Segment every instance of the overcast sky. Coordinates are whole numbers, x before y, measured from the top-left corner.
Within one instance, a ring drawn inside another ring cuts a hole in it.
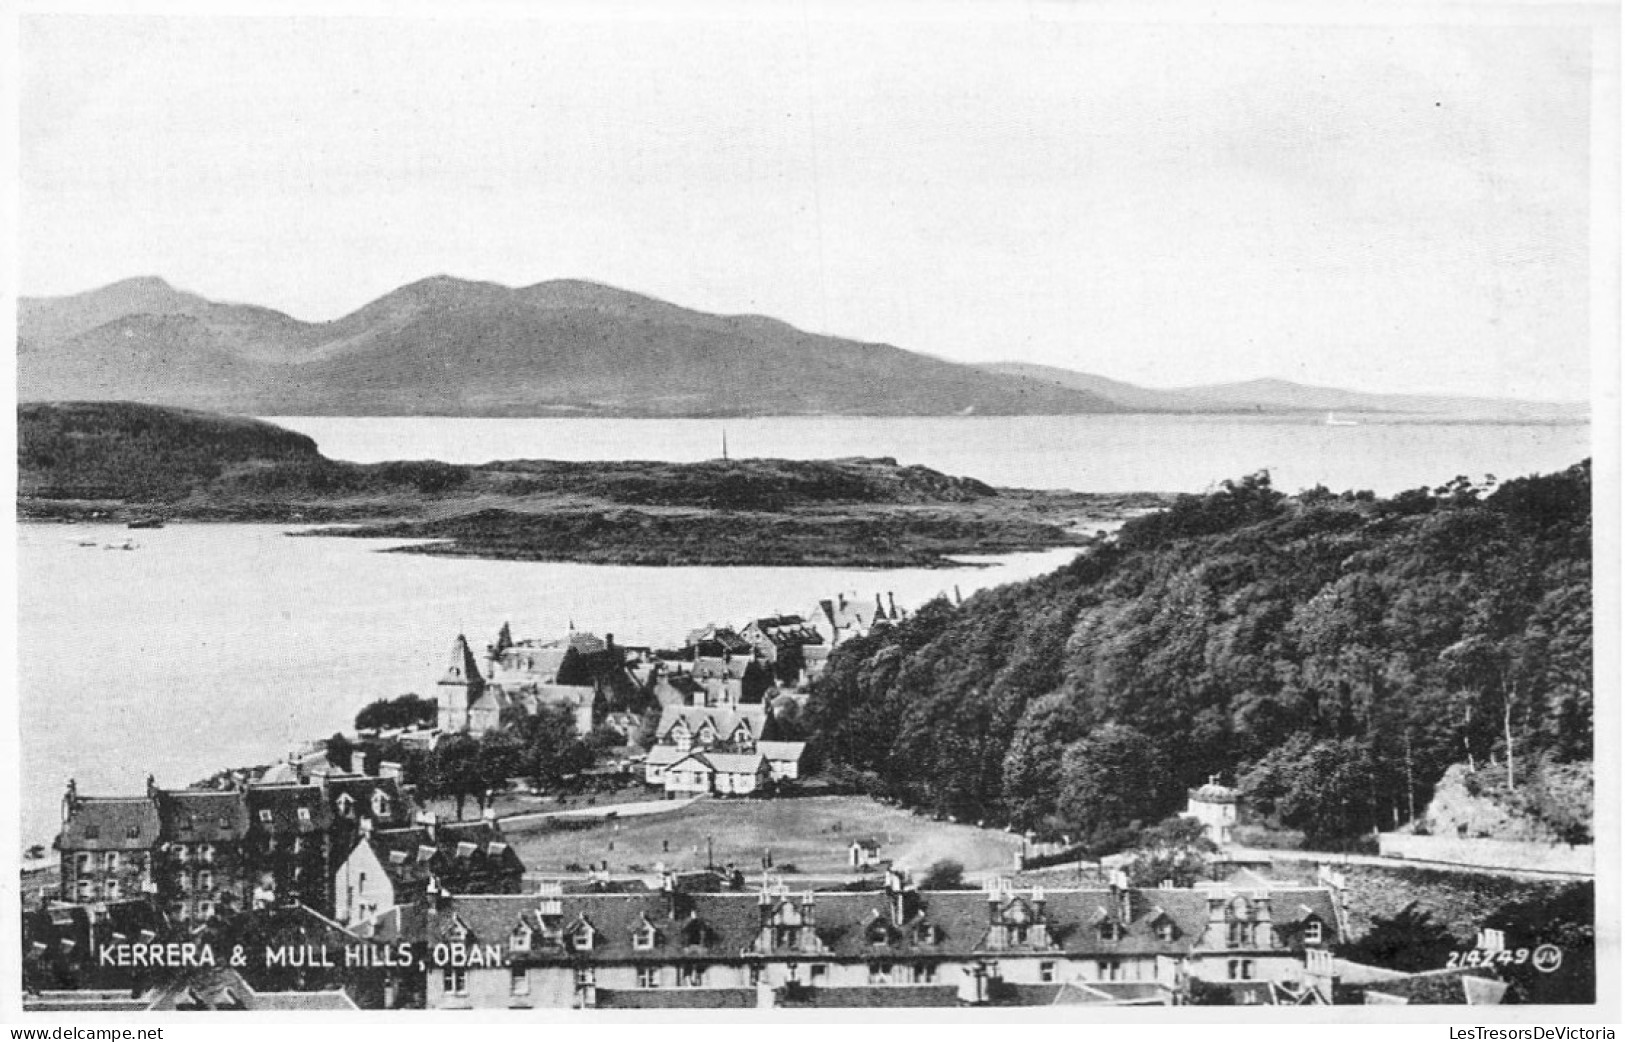
[[[334,318],[403,283],[437,273],[523,285],[558,277],[591,278],[708,311],[767,313],[806,328],[972,361],[1030,360],[1162,387],[1268,376],[1368,389],[1583,399],[1587,392],[1591,44],[1584,26],[1133,25],[1078,18],[1076,9],[1011,4],[951,7],[962,17],[849,17],[850,8],[780,8],[773,19],[484,20],[28,18],[23,24],[21,292],[58,295],[145,273],[211,297],[255,302],[310,320]]]

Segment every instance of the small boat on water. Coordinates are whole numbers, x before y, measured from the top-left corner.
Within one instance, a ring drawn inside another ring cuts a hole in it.
[[[1325,422],[1326,426],[1354,426],[1359,425],[1359,421],[1343,419],[1338,419],[1334,412],[1328,412]]]
[[[156,529],[163,528],[165,523],[163,519],[158,517],[146,517],[131,520],[127,524],[127,528],[132,529]]]
[[[103,545],[103,548],[109,550],[119,550],[132,551],[138,549],[139,544],[129,537],[118,543],[108,543]]]

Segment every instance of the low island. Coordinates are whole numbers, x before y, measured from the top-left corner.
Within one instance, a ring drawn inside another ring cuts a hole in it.
[[[322,526],[295,534],[418,541],[389,552],[596,564],[911,567],[950,566],[953,556],[1009,553],[1085,544],[1092,529],[1165,504],[1169,498],[1155,493],[1111,494],[1006,489],[885,458],[820,460],[722,459],[694,463],[522,460],[473,465],[420,461],[361,464],[328,459],[308,436],[250,418],[122,402],[30,403],[19,408],[19,517],[24,520],[109,521],[146,525],[176,521],[264,522]]]

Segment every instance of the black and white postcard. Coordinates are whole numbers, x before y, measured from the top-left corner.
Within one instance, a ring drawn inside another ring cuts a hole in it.
[[[817,3],[266,5],[245,13],[153,5],[10,5],[17,152],[10,227],[16,416],[14,795],[4,809],[21,876],[3,969],[9,1011],[26,1022],[143,1025],[230,1009],[259,1017],[471,1010],[480,1023],[670,1018],[744,1023],[850,1018],[1155,1022],[1190,1020],[1592,1024],[1619,1016],[1619,12],[1617,4]]]

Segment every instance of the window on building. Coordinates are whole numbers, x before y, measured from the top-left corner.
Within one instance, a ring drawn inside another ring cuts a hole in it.
[[[532,932],[527,926],[521,925],[513,930],[510,936],[510,951],[529,951],[532,941]]]
[[[1244,922],[1230,921],[1227,926],[1227,947],[1238,948],[1249,946],[1251,932],[1249,928],[1251,924]]]
[[[1230,980],[1251,980],[1253,976],[1253,961],[1248,959],[1228,960],[1228,974]]]
[[[937,969],[934,964],[919,964],[913,967],[913,981],[917,984],[927,984],[936,983]]]
[[[300,807],[296,809],[299,822],[308,824],[312,820],[311,815],[311,810],[307,807]]]
[[[701,965],[681,965],[678,970],[678,985],[685,987],[703,987],[707,967]]]
[[[596,984],[596,977],[595,968],[591,966],[576,966],[574,972],[574,979],[577,986],[587,986]]]
[[[826,982],[828,973],[828,964],[816,963],[810,966],[810,983],[814,986],[819,986]]]
[[[129,825],[126,830],[126,838],[132,840],[139,839],[140,835],[140,825]]]
[[[892,977],[893,965],[888,962],[870,962],[869,967],[869,983],[879,985],[892,983]]]
[[[198,860],[203,863],[212,864],[214,860],[215,850],[213,846],[209,844],[204,844],[199,847],[198,852]]]
[[[231,832],[233,828],[232,820],[228,817],[223,815],[218,818],[217,824],[220,831],[227,833]]]
[[[1155,935],[1158,940],[1164,942],[1170,942],[1174,940],[1175,936],[1175,929],[1173,923],[1167,919],[1163,919],[1156,924],[1155,931]]]
[[[1099,933],[1102,940],[1107,941],[1120,941],[1124,935],[1124,927],[1116,921],[1105,921],[1100,924]]]
[[[517,966],[510,966],[510,994],[514,996],[523,996],[530,994],[530,985],[527,967]]]
[[[461,968],[445,967],[442,974],[442,990],[448,994],[465,997],[468,993],[467,970]]]
[[[85,852],[79,852],[75,858],[75,871],[81,874],[87,873],[91,871],[92,863],[92,854]]]
[[[1113,960],[1098,960],[1096,966],[1098,979],[1105,981],[1116,981],[1122,979],[1122,965],[1121,960],[1111,959]]]
[[[198,872],[197,881],[198,889],[202,891],[209,891],[213,889],[214,880],[212,872],[207,870]]]
[[[1306,922],[1303,934],[1304,942],[1308,944],[1319,944],[1323,942],[1323,924],[1317,919],[1311,919]]]
[[[759,964],[750,964],[748,967],[748,981],[750,986],[754,987],[760,985],[763,981],[763,967]]]
[[[201,920],[205,920],[211,918],[214,914],[214,903],[210,901],[200,901],[197,906],[197,917]]]
[[[93,883],[88,880],[81,880],[77,883],[76,892],[78,900],[82,902],[87,902],[93,899],[94,894]]]
[[[121,895],[121,888],[119,880],[115,879],[110,879],[105,881],[103,889],[104,897],[108,900],[118,900]]]
[[[258,813],[259,821],[264,824],[270,824],[272,821],[272,811],[269,809],[261,809]]]
[[[85,825],[84,834],[86,839],[99,839],[99,825],[93,823]]]
[[[640,966],[637,971],[637,983],[639,988],[651,989],[659,987],[659,967],[649,966]]]
[[[633,940],[633,946],[635,950],[646,951],[654,948],[656,936],[656,931],[652,925],[645,923],[634,931]]]
[[[1039,978],[1041,983],[1053,983],[1056,978],[1056,964],[1052,961],[1044,961],[1039,963]]]

